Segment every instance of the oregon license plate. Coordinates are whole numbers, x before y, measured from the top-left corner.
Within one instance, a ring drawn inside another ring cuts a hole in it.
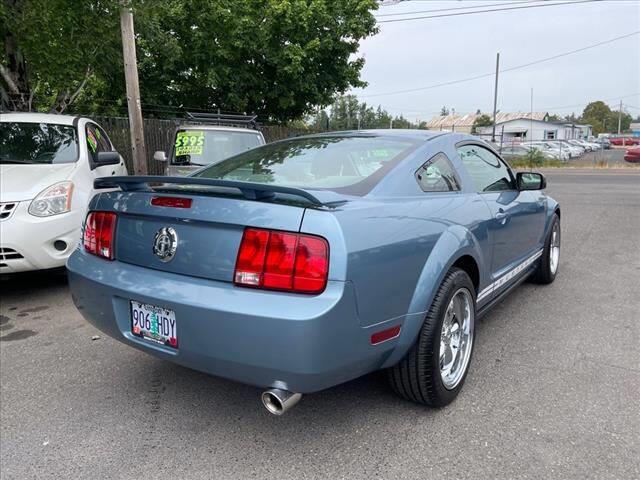
[[[174,348],[178,348],[177,325],[175,312],[172,310],[148,304],[144,304],[136,301],[131,301],[131,330],[132,334],[149,341]]]

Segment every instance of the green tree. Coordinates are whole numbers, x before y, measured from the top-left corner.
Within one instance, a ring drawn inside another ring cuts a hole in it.
[[[336,94],[366,84],[359,79],[364,59],[356,56],[360,41],[378,31],[371,11],[377,8],[376,0],[258,0],[231,2],[226,0],[132,0],[135,16],[141,94],[144,110],[165,117],[186,110],[216,110],[258,113],[265,119],[284,121],[299,118],[320,106],[329,105]],[[6,107],[23,110],[36,106],[46,110],[52,105],[59,111],[68,108],[97,114],[126,106],[119,27],[119,0],[1,0],[0,17],[6,53],[2,61],[2,100]]]
[[[449,115],[450,111],[449,110],[446,106],[441,107],[440,116],[445,116]]]
[[[485,114],[482,114],[475,119],[472,128],[473,132],[474,132],[478,129],[476,128],[490,126],[493,124],[492,118]]]
[[[565,119],[568,123],[579,123],[580,119],[580,118],[575,115],[576,114],[572,112],[572,113],[566,116]]]
[[[118,0],[0,0],[0,33],[4,46],[3,58],[0,63],[0,95],[3,107],[15,110],[30,110],[36,107],[47,110],[63,111],[80,96],[87,87],[96,85],[95,77],[109,75],[113,68],[121,68],[121,54],[118,9]]]
[[[359,111],[359,104],[356,95],[345,95],[337,98],[332,105],[330,119],[330,128],[333,130],[348,130],[357,128]]]
[[[593,134],[597,135],[600,133],[611,131],[612,125],[612,112],[608,105],[607,105],[602,101],[596,101],[588,104],[585,108],[579,122],[592,125]],[[617,118],[616,120],[616,129],[617,127]]]
[[[414,125],[408,120],[404,118],[402,114],[400,116],[396,116],[393,121],[393,128],[402,129],[409,129],[414,128]]]
[[[611,133],[617,133],[618,129],[619,111],[612,111],[609,119],[606,123],[607,125],[607,131]],[[621,127],[620,132],[626,132],[630,129],[630,125],[632,122],[632,116],[627,113],[623,111],[620,120]]]
[[[308,123],[308,126],[320,130],[325,130],[329,128],[329,116],[324,108],[315,114]]]
[[[361,129],[373,128],[376,123],[376,115],[375,110],[365,102],[360,104],[358,108],[358,112],[359,124]]]
[[[385,110],[379,105],[376,110],[375,115],[375,125],[371,128],[389,128],[391,124],[392,116]]]

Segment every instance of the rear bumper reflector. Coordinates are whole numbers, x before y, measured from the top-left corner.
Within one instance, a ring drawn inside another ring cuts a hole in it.
[[[376,345],[388,340],[395,338],[399,336],[401,329],[401,325],[396,325],[398,326],[391,327],[387,329],[371,334],[371,344]]]

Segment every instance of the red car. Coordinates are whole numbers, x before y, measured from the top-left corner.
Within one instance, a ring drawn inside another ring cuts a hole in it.
[[[638,148],[631,148],[627,150],[625,155],[624,158],[625,161],[635,163],[640,163],[640,147],[636,147]]]
[[[640,144],[640,138],[629,137],[625,137],[625,138],[620,137],[618,138],[611,138],[609,139],[611,144],[613,145],[620,146],[627,146],[636,145]]]

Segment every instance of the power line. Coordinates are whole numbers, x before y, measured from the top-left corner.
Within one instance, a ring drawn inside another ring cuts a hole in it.
[[[508,68],[503,70],[503,72],[510,71],[526,67],[558,58],[577,53],[593,48],[617,41],[626,38],[636,35],[640,32],[640,30],[627,34],[608,40],[594,44],[574,50],[570,51],[543,59],[524,64],[514,67]]]
[[[441,12],[462,10],[466,10],[478,8],[495,7],[493,6],[511,5],[527,3],[532,3],[539,2],[547,0],[521,0],[519,1],[494,3],[494,4],[473,5],[469,6],[461,7],[451,7],[439,9],[424,10],[418,11],[404,12],[400,12],[381,14],[373,14],[377,18],[395,16],[402,16],[416,14],[428,13]]]
[[[620,40],[640,33],[640,30],[591,45],[574,50],[566,52],[520,65],[500,70],[500,73],[512,71],[559,58],[581,52],[593,48]],[[359,96],[363,98],[368,98],[420,91],[427,90],[439,87],[451,85],[494,76],[493,72],[460,79],[444,82],[427,86],[389,92],[374,94],[364,94]]]
[[[378,21],[379,24],[386,23],[391,23],[408,21],[456,16],[468,15],[482,13],[486,13],[535,8],[576,4],[598,2],[603,0],[574,0],[560,3],[544,3],[532,5],[525,5],[483,10],[479,10],[467,12],[447,13],[442,14],[396,19],[384,20]]]
[[[588,103],[584,103],[569,105],[549,107],[538,107],[542,110],[558,110],[575,107],[579,107],[589,104]],[[640,91],[638,93],[620,96],[617,96],[604,99],[599,99],[600,101],[607,102],[631,97],[640,96]]]

